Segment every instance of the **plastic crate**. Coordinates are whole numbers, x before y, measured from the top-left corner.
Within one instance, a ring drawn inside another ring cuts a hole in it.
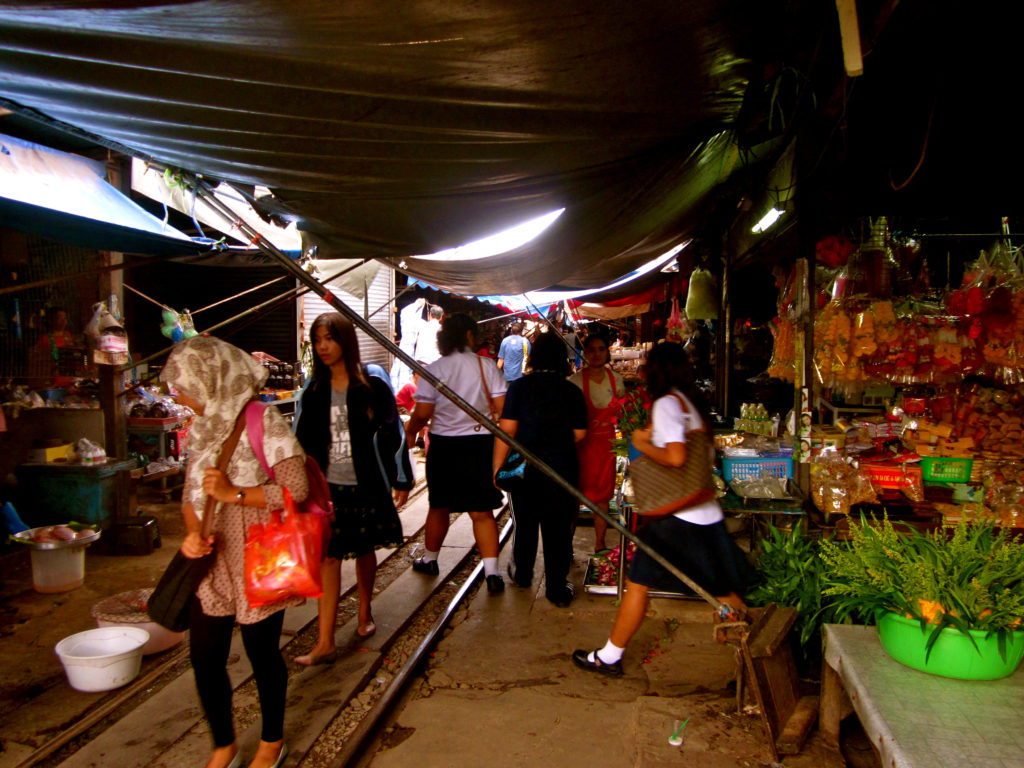
[[[735,479],[744,479],[758,477],[764,472],[779,478],[791,478],[793,474],[793,458],[739,457],[722,457],[722,471],[725,481],[729,482]]]
[[[107,463],[96,465],[68,464],[23,464],[16,467],[18,502],[17,507],[28,525],[35,527],[73,521],[104,529],[110,526],[120,506],[127,504],[126,484],[118,480],[120,472],[136,468],[135,460],[108,458]]]
[[[970,480],[973,463],[973,459],[957,457],[926,457],[921,460],[924,481],[931,482],[965,483]]]

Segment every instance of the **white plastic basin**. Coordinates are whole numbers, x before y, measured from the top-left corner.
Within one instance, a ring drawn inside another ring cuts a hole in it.
[[[80,632],[63,639],[56,645],[55,650],[65,670],[70,685],[77,690],[87,692],[105,691],[120,687],[128,683],[139,674],[143,647],[149,639],[149,632],[138,627],[126,626],[112,626]]]

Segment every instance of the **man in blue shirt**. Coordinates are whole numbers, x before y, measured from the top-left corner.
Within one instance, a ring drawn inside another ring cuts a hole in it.
[[[516,322],[510,327],[510,335],[502,340],[498,354],[497,366],[504,374],[506,381],[510,382],[523,377],[525,362],[528,358],[530,350],[530,342],[521,335],[523,327],[521,323]]]

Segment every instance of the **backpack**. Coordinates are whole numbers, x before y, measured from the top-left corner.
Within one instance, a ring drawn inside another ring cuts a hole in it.
[[[330,536],[331,530],[329,523],[334,519],[333,505],[327,481],[317,462],[311,456],[305,455],[305,466],[309,491],[306,499],[297,505],[299,512],[319,515],[322,519],[325,538]],[[263,422],[264,402],[252,401],[245,407],[246,431],[252,448],[259,462],[272,481],[274,477],[273,469],[267,463],[263,446],[264,426]]]

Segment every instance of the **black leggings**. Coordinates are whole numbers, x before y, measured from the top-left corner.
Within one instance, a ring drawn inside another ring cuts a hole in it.
[[[235,622],[235,616],[214,617],[203,614],[200,600],[197,596],[192,602],[190,617],[190,657],[200,700],[211,729],[215,747],[231,746],[235,740],[232,712],[232,689],[227,670],[232,633]],[[257,623],[240,625],[242,640],[256,680],[262,717],[261,739],[267,743],[282,740],[287,686],[287,670],[279,645],[284,615],[282,610]]]

